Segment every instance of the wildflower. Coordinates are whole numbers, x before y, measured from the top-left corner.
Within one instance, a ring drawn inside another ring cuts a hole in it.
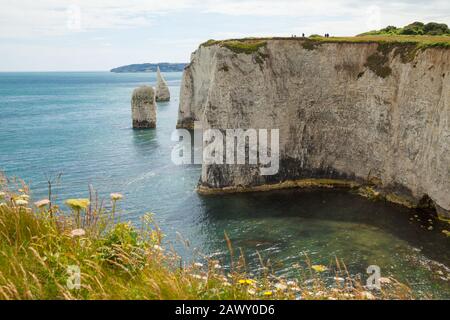
[[[255,295],[256,293],[256,291],[252,289],[248,289],[247,292],[251,295]]]
[[[216,269],[220,269],[223,267],[219,264],[215,264],[214,267]]]
[[[86,234],[85,230],[80,228],[81,229],[76,229],[72,230],[70,234],[72,238],[73,237],[80,237],[85,235]]]
[[[157,245],[154,245],[153,247],[155,250],[162,251],[164,250],[161,246]]]
[[[30,197],[28,196],[30,195],[23,194],[21,196],[20,194],[17,198],[19,199],[26,200],[28,201]]]
[[[295,286],[294,286],[290,288],[291,291],[296,292],[300,292],[301,290],[299,287]]]
[[[48,199],[43,199],[41,200],[34,203],[34,204],[37,208],[41,208],[45,206],[50,204],[50,200]]]
[[[364,298],[368,300],[374,300],[375,298],[375,296],[371,293],[367,291],[365,291],[362,293],[363,297]]]
[[[262,294],[265,296],[270,296],[274,293],[271,291],[266,291]]]
[[[324,296],[326,293],[323,291],[318,291],[314,294],[319,297],[320,296]]]
[[[202,276],[200,275],[195,274],[194,273],[193,278],[201,280],[202,278]]]
[[[324,272],[328,270],[326,266],[320,265],[315,265],[311,266],[312,269],[317,272]]]
[[[74,210],[78,211],[82,209],[86,209],[90,204],[90,203],[89,199],[69,199],[65,201],[66,204]]]
[[[275,283],[275,287],[278,291],[279,290],[283,291],[287,289],[287,286],[281,283],[277,283],[276,285]]]
[[[442,230],[442,234],[443,232],[445,236],[446,235],[448,238],[450,235],[450,231],[446,230]]]
[[[383,277],[382,276],[379,280],[381,284],[390,284],[392,282],[389,278]]]
[[[28,205],[28,201],[23,199],[18,199],[13,202],[18,206],[24,206]]]
[[[240,283],[238,284],[243,284],[250,285],[254,283],[254,280],[248,279],[242,279],[238,281]]]
[[[119,193],[111,193],[110,196],[112,201],[117,201],[122,199],[123,197],[123,195]]]
[[[0,199],[4,199],[6,195],[6,193],[4,192],[0,192]]]
[[[0,207],[6,207],[7,205],[7,204],[2,202],[1,204],[0,202]]]
[[[337,282],[343,282],[346,280],[344,278],[340,277],[334,277],[334,280]]]
[[[288,281],[287,284],[289,286],[295,286],[296,284],[296,282],[294,281]]]
[[[202,268],[204,265],[202,263],[196,262],[198,263],[194,263],[194,266],[200,268]]]

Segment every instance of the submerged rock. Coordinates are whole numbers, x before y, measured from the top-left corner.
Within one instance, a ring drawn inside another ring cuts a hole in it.
[[[157,69],[157,77],[156,96],[156,100],[157,102],[161,102],[170,101],[170,92],[168,88],[167,84],[165,80],[161,74],[159,67]]]
[[[155,96],[154,89],[149,86],[141,86],[143,87],[136,88],[133,92],[131,103],[132,115],[132,122],[133,128],[139,129],[150,128],[156,128],[156,111]]]

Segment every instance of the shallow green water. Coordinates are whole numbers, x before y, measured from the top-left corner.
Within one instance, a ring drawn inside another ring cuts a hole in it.
[[[392,276],[408,284],[419,294],[431,293],[435,297],[450,298],[450,271],[449,240],[440,231],[447,227],[433,220],[434,230],[428,231],[428,217],[414,217],[417,213],[395,205],[382,202],[372,202],[344,191],[312,191],[288,190],[263,193],[214,196],[201,196],[194,192],[201,171],[198,166],[176,167],[169,159],[174,142],[169,139],[176,123],[181,73],[166,74],[173,98],[171,102],[158,104],[158,126],[156,130],[136,131],[131,129],[130,100],[132,89],[141,84],[155,82],[154,75],[141,74],[85,73],[0,73],[0,169],[29,181],[36,199],[46,194],[46,176],[62,172],[62,181],[54,188],[61,201],[69,197],[85,197],[91,183],[105,199],[112,192],[122,192],[126,198],[120,205],[124,218],[139,223],[139,217],[146,212],[152,212],[166,234],[166,243],[172,245],[187,259],[198,258],[197,252],[224,257],[228,256],[224,238],[224,230],[229,234],[235,248],[242,248],[252,271],[256,272],[260,266],[257,250],[266,262],[269,258],[275,273],[293,275],[293,265],[305,262],[305,253],[313,264],[328,264],[337,257],[343,259],[351,273],[364,275],[368,265],[379,265],[383,276]],[[177,232],[190,241],[190,247],[186,248],[178,239]]]

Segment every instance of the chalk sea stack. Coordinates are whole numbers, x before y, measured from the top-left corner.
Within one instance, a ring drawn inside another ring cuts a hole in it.
[[[133,92],[131,103],[132,115],[132,122],[133,128],[137,129],[156,128],[156,111],[155,96],[154,89],[149,86],[141,86],[143,87],[136,88]]]
[[[161,74],[159,66],[157,69],[157,77],[156,96],[156,101],[159,102],[165,102],[170,101],[170,92],[166,82],[162,75]]]
[[[294,38],[232,41],[208,41],[193,53],[191,63],[184,71],[181,89],[178,128],[191,128],[194,121],[200,121],[206,128],[279,129],[280,171],[274,176],[261,176],[259,170],[245,165],[203,165],[199,192],[233,192],[307,186],[368,186],[375,194],[390,201],[411,207],[434,206],[439,216],[450,219],[450,47],[436,45],[422,46],[411,43],[364,41],[359,42],[331,40],[321,41]]]

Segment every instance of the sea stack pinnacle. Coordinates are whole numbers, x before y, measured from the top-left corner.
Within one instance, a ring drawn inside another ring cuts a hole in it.
[[[137,129],[156,128],[156,111],[155,96],[154,89],[149,86],[141,86],[143,87],[136,88],[133,92],[131,103],[132,115],[132,122],[133,128]]]
[[[170,93],[167,84],[165,80],[161,74],[159,67],[157,67],[157,77],[156,96],[156,101],[159,102],[163,102],[170,101]]]

